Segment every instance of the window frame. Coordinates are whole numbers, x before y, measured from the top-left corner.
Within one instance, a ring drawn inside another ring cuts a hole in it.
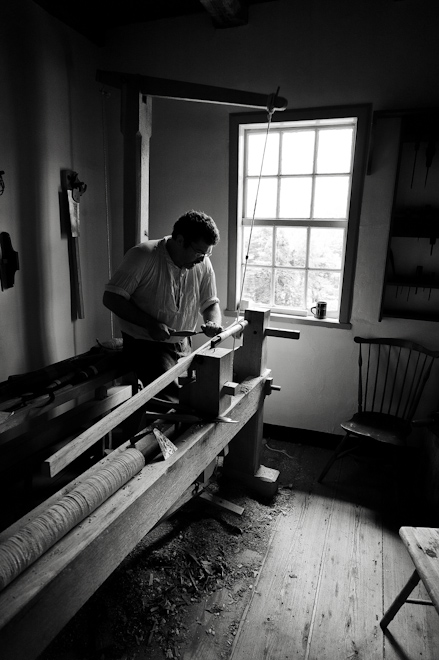
[[[341,324],[350,324],[352,308],[361,210],[365,178],[367,169],[373,112],[371,103],[290,110],[275,112],[271,120],[271,128],[277,123],[292,121],[321,120],[340,119],[350,117],[357,117],[356,141],[352,169],[352,178],[351,193],[346,233],[346,243],[344,263],[341,275],[341,292],[340,307],[337,321]],[[259,124],[268,124],[268,112],[249,112],[247,113],[232,113],[229,117],[229,197],[228,274],[227,311],[236,312],[241,287],[240,276],[240,256],[241,229],[238,225],[242,203],[239,183],[243,176],[239,160],[240,134],[240,125]],[[313,319],[312,315],[304,317],[276,311],[280,318],[287,320],[292,318],[296,321]]]

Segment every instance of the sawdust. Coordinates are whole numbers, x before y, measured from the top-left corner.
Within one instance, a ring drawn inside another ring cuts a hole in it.
[[[212,650],[206,657],[229,658],[241,619],[257,585],[257,581],[276,521],[292,504],[291,491],[288,487],[288,474],[283,474],[283,485],[271,501],[259,501],[238,487],[222,484],[220,468],[208,488],[210,494],[218,495],[245,509],[241,515],[216,507],[196,497],[171,518],[150,532],[70,622],[38,660],[156,660],[191,657],[190,647],[211,644]],[[274,468],[284,456],[266,451],[263,464]]]

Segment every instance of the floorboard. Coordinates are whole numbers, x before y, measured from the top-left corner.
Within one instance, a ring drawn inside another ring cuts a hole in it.
[[[317,660],[410,660],[417,658],[432,660],[439,657],[439,620],[434,608],[417,605],[405,605],[390,626],[386,636],[382,633],[379,622],[385,610],[401,588],[412,571],[411,562],[398,536],[398,519],[392,520],[392,514],[400,512],[395,501],[396,488],[384,466],[372,469],[369,461],[344,458],[328,473],[326,484],[318,485],[315,480],[329,453],[321,449],[290,446],[287,451],[302,463],[302,470],[296,465],[297,488],[293,491],[293,505],[288,515],[279,517],[253,598],[242,621],[232,652],[232,660],[250,658]],[[421,587],[415,597],[426,597]]]

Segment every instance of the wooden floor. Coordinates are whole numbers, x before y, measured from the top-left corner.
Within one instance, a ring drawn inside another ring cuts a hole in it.
[[[405,604],[384,634],[379,626],[380,618],[413,572],[413,566],[397,532],[401,525],[435,526],[416,499],[417,483],[413,466],[409,465],[411,487],[400,488],[405,479],[396,479],[389,465],[346,457],[337,462],[329,472],[323,484],[318,484],[316,479],[330,455],[330,450],[302,444],[267,439],[262,463],[280,469],[280,505],[271,536],[260,556],[260,565],[250,592],[235,605],[224,608],[228,591],[216,592],[203,601],[188,607],[186,625],[187,634],[176,655],[165,656],[161,648],[155,654],[150,646],[131,654],[118,655],[116,660],[156,660],[166,657],[177,657],[183,660],[373,660],[439,660],[439,616],[433,607]],[[55,660],[83,660],[85,656],[66,653]],[[418,588],[413,597],[427,598],[423,588]]]
[[[247,658],[281,660],[293,658],[299,660],[409,660],[416,658],[435,660],[439,659],[439,617],[434,608],[411,604],[404,605],[384,635],[379,626],[382,615],[411,574],[413,567],[398,535],[398,529],[401,524],[425,525],[423,517],[418,524],[415,505],[405,519],[404,502],[413,502],[413,496],[406,492],[402,497],[389,469],[384,466],[374,470],[369,463],[344,457],[329,472],[323,484],[317,484],[316,479],[329,454],[327,450],[283,443],[282,447],[294,458],[284,460],[283,481],[287,471],[293,485],[291,506],[285,514],[279,517],[251,602],[242,620],[231,654],[232,660],[243,660]],[[420,588],[414,596],[426,598]]]

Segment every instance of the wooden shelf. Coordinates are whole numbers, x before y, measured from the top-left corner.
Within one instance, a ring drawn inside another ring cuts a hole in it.
[[[434,280],[433,282],[429,280],[408,280],[402,279],[400,280],[387,280],[386,283],[387,286],[400,287],[405,287],[419,289],[439,289],[439,280]]]

